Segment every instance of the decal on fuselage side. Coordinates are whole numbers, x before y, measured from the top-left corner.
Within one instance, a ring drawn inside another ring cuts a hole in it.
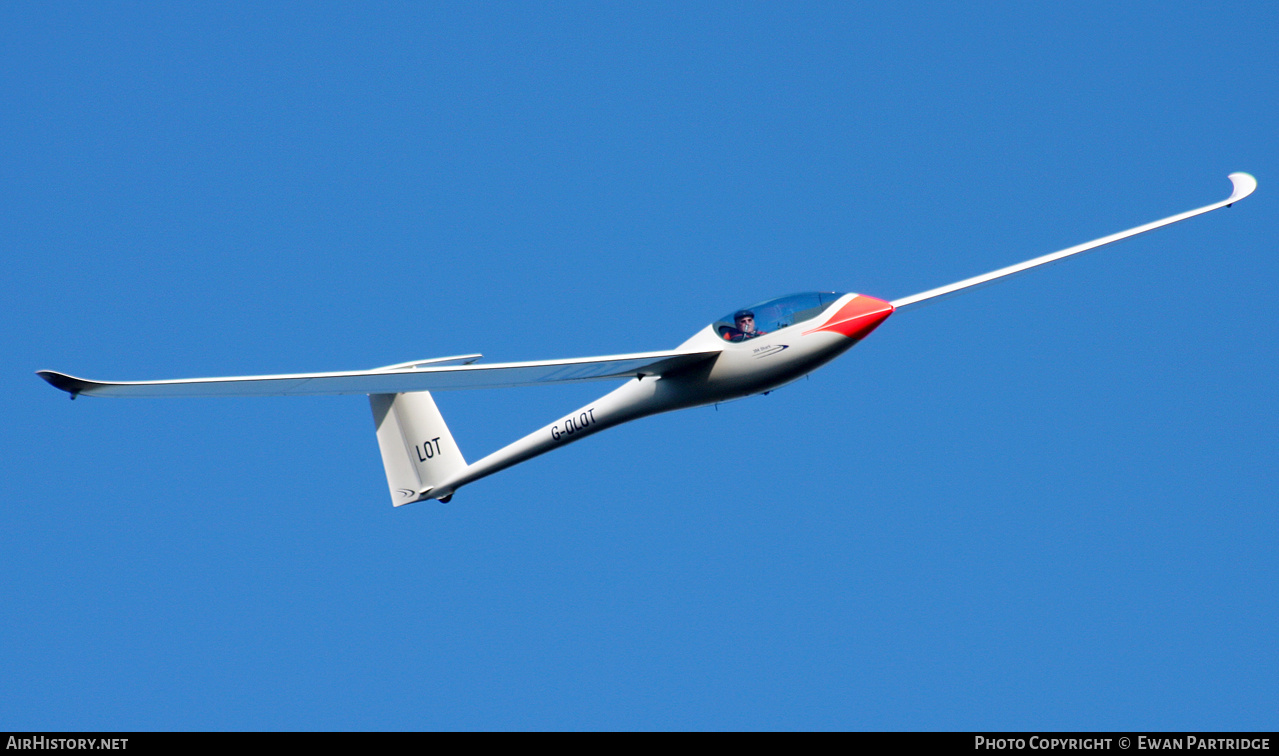
[[[551,433],[552,439],[557,441],[571,436],[597,423],[594,414],[594,408],[592,407],[569,417],[551,427]]]
[[[775,344],[757,347],[753,351],[753,357],[757,359],[777,354],[789,347],[789,345],[781,344]]]

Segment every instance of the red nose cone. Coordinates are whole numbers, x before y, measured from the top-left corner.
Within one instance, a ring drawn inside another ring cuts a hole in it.
[[[886,301],[863,295],[858,295],[842,307],[821,326],[806,332],[829,331],[859,340],[868,335],[895,311],[893,305]]]

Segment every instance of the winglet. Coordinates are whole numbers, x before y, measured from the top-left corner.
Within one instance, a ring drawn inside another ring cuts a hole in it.
[[[1244,172],[1236,172],[1228,176],[1232,183],[1233,189],[1231,196],[1227,199],[1227,206],[1237,201],[1245,198],[1254,192],[1257,187],[1257,181],[1252,175]]]
[[[93,384],[88,381],[54,371],[46,370],[37,371],[37,375],[55,387],[71,394],[73,398]]]

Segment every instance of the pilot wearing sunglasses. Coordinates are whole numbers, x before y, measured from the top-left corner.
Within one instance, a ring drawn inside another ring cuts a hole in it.
[[[724,339],[735,342],[746,341],[765,334],[767,332],[756,329],[754,312],[748,310],[741,310],[733,315],[735,328],[727,330],[724,334]]]

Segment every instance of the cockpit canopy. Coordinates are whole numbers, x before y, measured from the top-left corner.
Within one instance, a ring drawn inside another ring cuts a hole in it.
[[[713,325],[715,332],[726,341],[737,342],[744,341],[785,328],[796,323],[812,319],[844,295],[833,292],[809,292],[773,299],[737,310],[716,321]]]

